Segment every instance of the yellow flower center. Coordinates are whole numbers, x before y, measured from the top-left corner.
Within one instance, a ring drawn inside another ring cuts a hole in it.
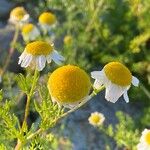
[[[128,68],[122,64],[118,62],[112,62],[108,63],[106,66],[105,64],[104,71],[107,77],[111,82],[120,86],[129,86],[131,84],[132,76],[132,75]]]
[[[72,40],[72,36],[67,35],[66,37],[65,35],[64,42],[66,44],[71,44],[73,39]]]
[[[52,25],[53,24],[56,22],[56,18],[55,15],[49,12],[45,12],[41,14],[39,18],[39,22],[42,24]]]
[[[100,115],[96,114],[92,114],[90,118],[91,122],[95,124],[98,124],[99,123],[101,119]]]
[[[72,103],[77,102],[81,100],[88,95],[90,91],[91,85],[90,79],[87,73],[83,70],[76,66],[70,65],[66,65],[55,70],[51,75],[48,82],[48,88],[53,98],[54,97],[58,102],[63,103]]]
[[[27,45],[25,49],[27,53],[29,53],[33,55],[46,55],[50,54],[53,50],[53,48],[49,43],[41,41],[34,41],[36,42],[32,42]]]
[[[23,19],[23,18],[27,13],[23,7],[18,7],[14,8],[11,12],[10,16],[14,17],[19,20]]]
[[[145,137],[146,144],[147,142],[150,146],[150,132],[148,132]]]
[[[22,29],[22,34],[27,34],[31,32],[33,30],[34,26],[34,25],[30,23],[25,25],[24,25]]]

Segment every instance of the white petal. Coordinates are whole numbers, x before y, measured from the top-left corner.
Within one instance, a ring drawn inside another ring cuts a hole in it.
[[[132,76],[132,83],[134,86],[138,86],[139,85],[139,81],[136,77]]]
[[[52,60],[51,55],[47,55],[46,58],[47,59],[47,63],[51,63]]]
[[[29,66],[32,60],[32,55],[28,54],[24,57],[24,58],[21,63],[21,67],[24,67],[25,68]]]
[[[51,55],[51,57],[55,63],[59,65],[63,63],[61,62],[65,60],[63,56],[61,56],[55,49],[54,51]]]
[[[102,71],[94,71],[92,72],[91,73],[91,77],[95,79],[101,79],[103,75]]]
[[[110,101],[110,102],[114,103],[121,97],[124,92],[125,92],[126,88],[123,88],[112,83],[111,83],[107,85],[106,88],[105,96],[106,100]]]
[[[36,66],[38,71],[44,70],[42,69],[45,67],[46,63],[46,57],[42,55],[41,56],[37,56],[36,61]]]
[[[25,51],[20,55],[19,59],[18,64],[22,64],[21,63],[27,54]]]
[[[127,104],[129,101],[129,99],[127,91],[125,91],[123,95],[124,99],[126,102]]]
[[[137,150],[150,150],[150,146],[149,146],[144,143],[139,143],[137,146]]]
[[[93,86],[94,86],[95,89],[99,89],[103,83],[102,79],[101,81],[96,79]]]

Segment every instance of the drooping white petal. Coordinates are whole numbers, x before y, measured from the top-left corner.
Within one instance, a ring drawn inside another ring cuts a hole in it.
[[[127,91],[125,91],[123,95],[124,99],[126,102],[127,104],[129,101],[129,99]]]
[[[101,71],[95,71],[91,72],[91,77],[95,79],[101,80],[103,77],[103,72]]]
[[[123,88],[112,83],[111,83],[107,85],[106,88],[105,96],[106,100],[111,101],[109,102],[115,103],[122,95],[126,89],[127,88]]]
[[[137,150],[150,150],[150,146],[146,145],[148,144],[143,143],[139,143],[137,146]]]
[[[136,77],[132,76],[132,83],[134,86],[138,86],[139,85],[139,81]]]
[[[102,80],[98,80],[96,79],[93,86],[94,86],[95,89],[98,89],[102,86],[103,82]]]
[[[46,56],[46,58],[48,63],[51,63],[52,60],[51,55],[52,54]]]
[[[27,54],[25,51],[24,51],[19,58],[18,64],[22,64],[21,63]]]
[[[27,67],[29,66],[32,60],[32,55],[28,54],[27,54],[22,61],[21,66],[22,67],[26,68]]]
[[[59,65],[63,63],[61,62],[65,60],[65,58],[59,54],[56,50],[54,50],[51,55],[52,60],[57,64]]]
[[[46,63],[46,57],[42,55],[38,56],[37,55],[36,62],[36,66],[38,71],[44,70],[42,69],[45,67]]]

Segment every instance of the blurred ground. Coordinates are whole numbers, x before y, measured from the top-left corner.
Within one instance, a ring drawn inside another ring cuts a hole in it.
[[[72,142],[73,142],[74,150],[105,150],[104,146],[103,148],[105,141],[105,136],[104,136],[95,128],[91,126],[88,122],[88,118],[92,112],[98,111],[104,114],[106,118],[106,122],[104,123],[110,123],[114,124],[117,123],[117,118],[115,117],[115,113],[119,110],[123,111],[128,114],[135,117],[140,114],[140,111],[139,111],[141,107],[140,105],[132,105],[132,103],[125,103],[125,102],[121,97],[120,99],[117,103],[113,104],[108,102],[104,99],[104,91],[103,93],[98,95],[95,97],[87,104],[79,110],[75,112],[66,119],[66,127],[67,131],[65,131],[68,136],[70,137]],[[117,150],[115,147],[115,143],[110,139],[111,146],[112,150]]]

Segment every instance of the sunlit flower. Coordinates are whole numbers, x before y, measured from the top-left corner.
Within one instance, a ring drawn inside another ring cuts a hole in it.
[[[150,150],[150,130],[146,129],[142,132],[142,135],[140,139],[140,142],[137,146],[137,150]]]
[[[97,89],[101,87],[100,86],[104,85],[106,89],[105,96],[106,100],[107,100],[114,103],[123,95],[124,98],[126,102],[129,102],[129,98],[127,94],[127,92],[131,85],[132,83],[134,86],[138,86],[139,82],[139,81],[136,77],[132,76],[132,75],[128,68],[122,64],[118,62],[111,62],[104,66],[104,68],[100,71],[95,71],[91,73],[92,78],[96,79],[95,80],[94,87],[95,88]]]
[[[54,50],[53,46],[46,42],[40,41],[34,41],[36,42],[32,42],[28,44],[26,45],[28,46],[26,46],[24,51],[19,58],[19,60],[18,64],[22,65],[20,66],[25,68],[29,66],[35,66],[37,70],[41,71],[45,67],[46,63],[47,60],[47,63],[50,63],[52,59],[55,63],[60,64],[61,64],[61,63],[64,59],[65,58],[58,54],[59,53],[55,50]]]
[[[27,41],[32,41],[36,39],[36,38],[40,36],[40,33],[36,26],[30,23],[29,24],[25,24],[22,29],[22,35],[24,40]]]
[[[29,17],[29,15],[23,7],[17,7],[13,9],[10,13],[10,17],[9,21],[12,23],[17,24],[22,24],[28,21]]]
[[[88,120],[89,120],[89,123],[94,126],[97,126],[102,125],[105,119],[104,115],[103,114],[98,112],[93,112],[95,113],[91,113],[91,114]]]
[[[39,23],[41,27],[44,31],[50,31],[52,26],[56,23],[56,16],[50,12],[46,12],[42,13],[39,17]]]
[[[88,99],[91,86],[90,78],[89,77],[87,73],[83,70],[76,66],[71,65],[67,65],[57,69],[50,75],[48,83],[48,88],[53,102],[57,102],[60,105],[62,105],[66,107],[71,108],[77,105],[81,102]]]
[[[64,42],[67,46],[68,45],[72,44],[73,39],[72,36],[68,35],[67,34],[64,38]]]

